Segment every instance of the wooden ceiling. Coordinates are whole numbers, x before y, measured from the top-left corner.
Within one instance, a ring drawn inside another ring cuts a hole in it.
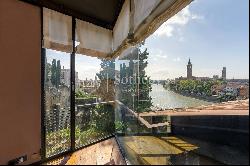
[[[27,2],[44,7],[63,13],[67,15],[73,16],[84,21],[86,21],[105,28],[109,29],[113,29],[114,26],[121,10],[124,0],[22,0],[26,2]]]

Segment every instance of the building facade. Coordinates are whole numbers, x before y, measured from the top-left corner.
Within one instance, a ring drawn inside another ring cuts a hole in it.
[[[222,79],[225,80],[226,80],[226,67],[223,67],[222,74]]]
[[[65,69],[64,66],[62,70],[61,68],[61,80],[60,82],[65,85],[69,87],[71,82],[71,70],[69,69]],[[79,85],[78,72],[75,72],[75,82],[77,88]]]

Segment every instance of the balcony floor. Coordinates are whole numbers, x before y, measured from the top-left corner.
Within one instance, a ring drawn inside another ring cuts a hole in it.
[[[134,164],[153,165],[184,165],[188,164],[195,165],[209,165],[240,164],[244,164],[249,162],[248,153],[244,153],[227,146],[223,145],[215,144],[191,138],[179,136],[178,137],[172,136],[163,137],[147,136],[126,136],[124,137],[119,137],[119,141],[123,147],[126,153],[126,158],[130,164]],[[44,164],[45,165],[127,165],[122,156],[115,138],[109,139],[88,147],[82,149],[73,153],[56,159]]]
[[[127,136],[121,137],[119,139],[123,146],[126,152],[126,157],[131,164],[140,165],[199,165],[233,165],[244,164],[249,163],[248,153],[240,151],[231,147],[224,145],[216,144],[204,141],[186,137],[178,136],[159,137],[149,136]]]
[[[45,165],[125,165],[124,159],[123,158],[121,154],[115,138],[111,138],[111,139],[106,140],[88,147],[82,149],[73,153],[56,159],[48,162],[49,163],[45,163]]]

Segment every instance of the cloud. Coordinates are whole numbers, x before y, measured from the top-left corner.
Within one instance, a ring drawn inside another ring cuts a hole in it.
[[[87,64],[81,65],[83,64],[77,64],[76,67],[76,72],[78,72],[78,75],[79,79],[84,80],[87,78],[90,79],[94,79],[96,75],[96,73],[99,73],[100,71],[100,66],[98,65],[92,66],[94,65]]]
[[[178,62],[181,61],[181,58],[179,57],[173,59],[174,62]]]
[[[180,43],[181,42],[185,41],[184,37],[181,35],[179,38]]]
[[[190,22],[190,21],[195,20],[203,20],[204,18],[203,16],[196,14],[190,11],[190,7],[188,6],[187,6],[178,13],[164,23],[157,29],[153,35],[157,37],[161,36],[172,37],[176,31],[177,29],[182,28]]]
[[[147,74],[147,75],[151,77],[151,79],[157,79],[155,80],[165,79],[169,77],[169,70],[167,66],[165,65],[159,64],[155,62],[151,62],[151,64],[150,62],[145,70]]]
[[[153,34],[156,36],[165,36],[169,37],[173,36],[174,27],[170,26],[167,26],[166,23],[167,22],[163,23],[163,25],[157,29],[157,31]]]
[[[167,59],[168,58],[168,54],[167,56],[166,53],[160,49],[150,49],[148,50],[150,55],[149,58],[153,58],[153,60],[158,59]]]
[[[163,54],[155,54],[155,57],[166,59],[168,56]]]

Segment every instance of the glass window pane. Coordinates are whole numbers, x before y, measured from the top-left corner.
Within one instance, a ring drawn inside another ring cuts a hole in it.
[[[70,103],[71,105],[70,98],[71,98],[70,91],[70,71],[71,73],[70,64],[70,54],[52,50],[46,48],[45,67],[45,115],[46,137],[46,157],[50,157],[61,153],[66,151],[70,149]]]
[[[115,104],[114,101],[115,97],[114,84],[115,71],[114,69],[115,65],[114,61],[103,60],[93,57],[77,54],[75,60],[76,75],[75,79],[76,83],[75,97],[76,125],[76,137],[75,139],[76,143],[76,147],[78,148],[108,137],[114,133],[114,108]]]
[[[119,143],[124,151],[125,156],[132,165],[207,165],[248,163],[249,143],[249,79],[247,65],[249,56],[247,43],[243,44],[239,41],[248,41],[245,35],[234,32],[224,27],[232,27],[231,19],[225,19],[230,13],[229,7],[222,11],[217,5],[226,7],[231,3],[215,3],[211,1],[205,3],[199,2],[188,6],[164,23],[158,30],[143,42],[132,49],[125,50],[123,54],[116,59],[116,69],[119,74],[115,86],[116,94],[115,125]],[[209,11],[216,11],[218,17],[213,17]],[[199,10],[205,6],[207,11]],[[232,43],[236,37],[240,39]],[[203,16],[198,12],[205,12]],[[222,41],[218,48],[218,41]],[[241,52],[236,48],[241,47]],[[245,28],[239,28],[245,32]]]

